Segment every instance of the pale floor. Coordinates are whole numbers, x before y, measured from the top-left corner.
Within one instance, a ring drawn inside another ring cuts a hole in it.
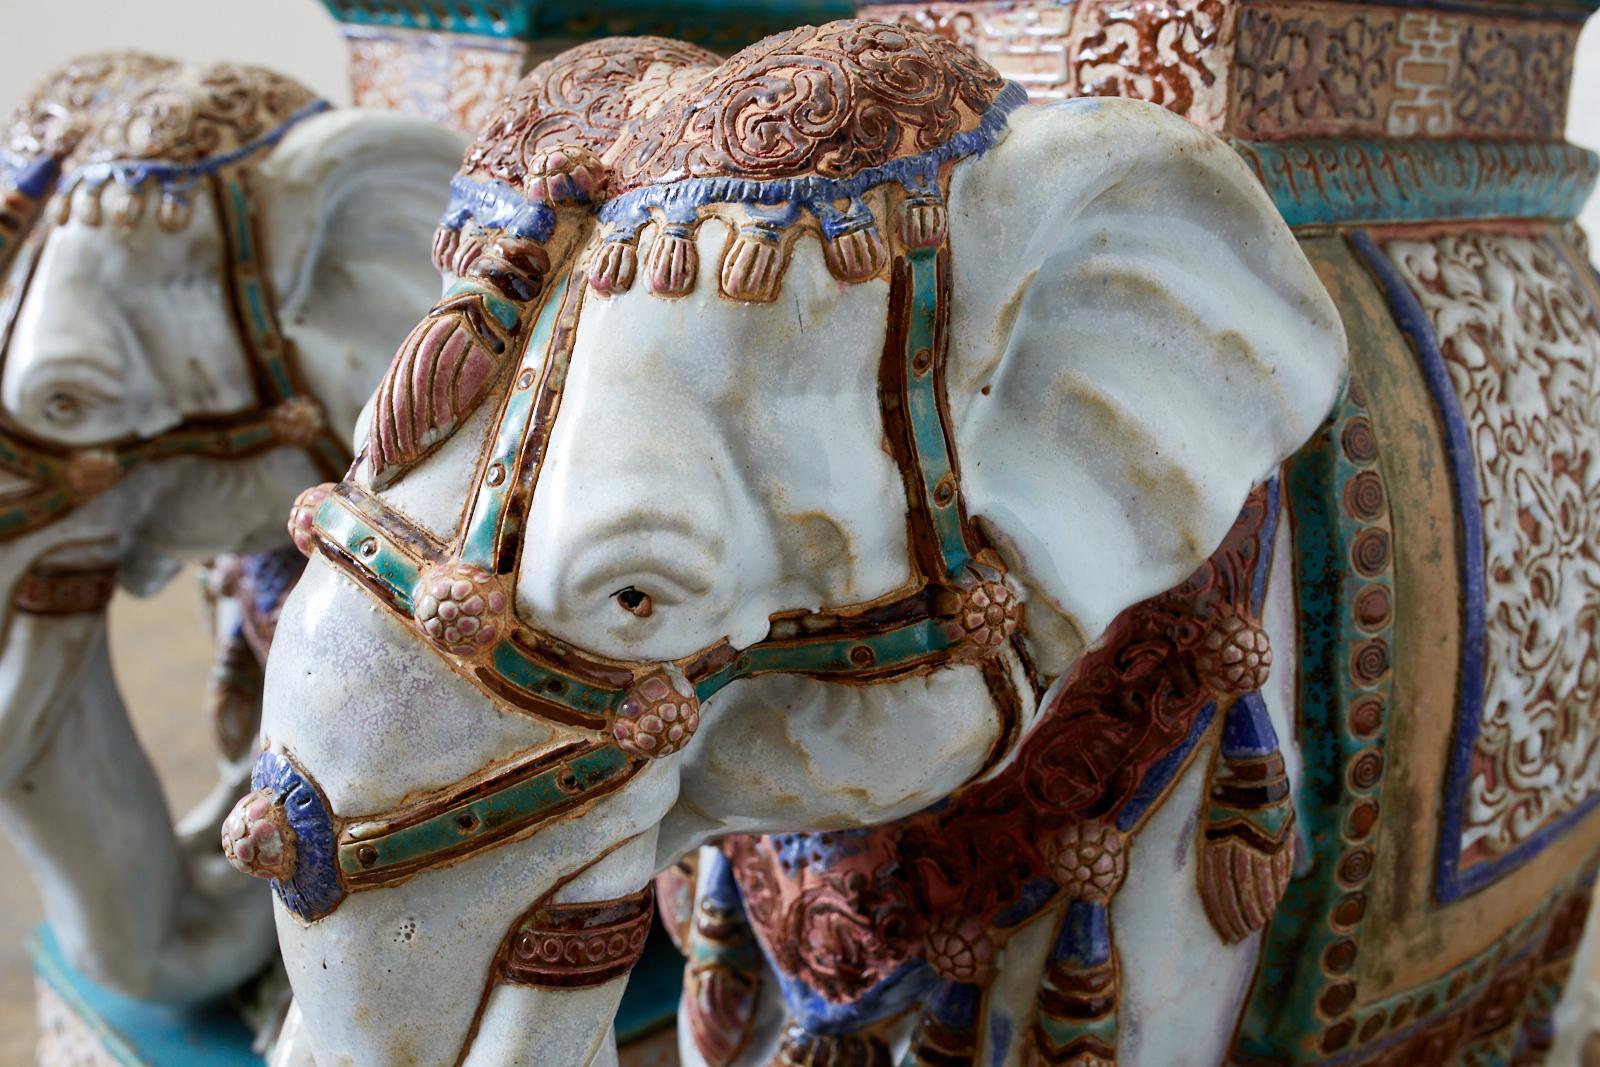
[[[203,703],[212,645],[202,624],[198,585],[188,574],[180,576],[155,598],[143,601],[120,594],[111,607],[111,648],[124,696],[140,737],[160,772],[172,810],[182,813],[202,798],[215,779],[212,735]],[[31,972],[21,943],[40,916],[39,900],[7,839],[0,833],[0,1067],[25,1067],[33,1063],[35,1032]]]

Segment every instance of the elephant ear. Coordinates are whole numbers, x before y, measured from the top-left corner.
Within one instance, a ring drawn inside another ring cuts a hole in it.
[[[301,121],[257,168],[267,223],[266,244],[281,320],[304,354],[314,352],[325,358],[305,361],[304,372],[333,425],[348,428],[356,424],[360,408],[398,343],[440,293],[440,278],[429,260],[433,233],[448,200],[450,182],[465,148],[465,138],[446,127],[414,117],[373,111],[337,110]],[[353,375],[360,388],[348,388]]]
[[[1227,145],[1163,110],[1130,100],[1085,100],[1017,112],[1006,139],[985,156],[957,169],[951,193],[954,293],[948,385],[967,505],[1013,565],[1031,597],[1045,599],[1086,644],[1099,637],[1121,610],[1183,581],[1219,546],[1254,486],[1269,477],[1322,423],[1345,373],[1345,337],[1336,308],[1257,180]]]

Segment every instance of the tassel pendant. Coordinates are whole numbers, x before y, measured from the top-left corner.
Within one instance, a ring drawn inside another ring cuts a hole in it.
[[[1118,1037],[1119,970],[1112,944],[1108,903],[1102,900],[1073,900],[1068,907],[1039,992],[1031,1064],[1079,1067],[1116,1067]]]
[[[1252,692],[1237,700],[1226,716],[1219,756],[1213,767],[1199,860],[1199,888],[1205,909],[1219,936],[1227,943],[1238,943],[1268,925],[1287,888],[1294,862],[1294,809],[1277,737],[1260,695]]]
[[[728,1067],[743,1052],[752,1035],[759,998],[762,972],[760,952],[744,914],[742,900],[729,862],[721,850],[705,849],[699,855],[710,863],[700,873],[699,897],[688,938],[682,1010],[695,1046],[707,1067]]]
[[[977,1028],[984,994],[979,986],[947,980],[934,990],[925,1003],[906,1052],[899,1062],[899,1067],[965,1067],[977,1061]]]
[[[689,294],[694,288],[699,266],[698,253],[692,228],[685,224],[667,223],[662,226],[646,255],[646,266],[650,288],[653,293],[666,297],[677,297]]]
[[[863,282],[879,274],[888,262],[888,248],[870,215],[866,215],[863,222],[829,236],[825,241],[825,258],[831,272],[840,280],[852,283]]]
[[[638,258],[637,245],[634,240],[620,239],[607,239],[594,254],[590,262],[588,276],[590,288],[601,296],[619,295],[630,290],[637,274]]]
[[[919,195],[908,197],[900,206],[900,225],[902,242],[908,250],[937,248],[944,242],[948,228],[948,210],[942,199],[936,195]]]
[[[724,253],[720,278],[722,292],[730,298],[751,303],[770,303],[777,298],[784,274],[782,231],[758,223],[741,226]]]

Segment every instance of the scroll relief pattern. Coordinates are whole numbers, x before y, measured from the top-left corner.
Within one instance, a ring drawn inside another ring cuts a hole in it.
[[[1576,29],[1566,25],[1352,5],[1247,5],[1238,16],[1231,130],[1242,136],[1262,138],[1324,134],[1375,137],[1503,137],[1519,139],[1560,138],[1564,127],[1568,80],[1575,51]]]
[[[1482,721],[1471,766],[1461,844],[1464,864],[1502,855],[1600,792],[1600,461],[1593,442],[1600,439],[1600,329],[1573,277],[1549,243],[1520,236],[1481,234],[1394,241],[1386,249],[1431,319],[1473,445],[1483,513],[1486,651]]]

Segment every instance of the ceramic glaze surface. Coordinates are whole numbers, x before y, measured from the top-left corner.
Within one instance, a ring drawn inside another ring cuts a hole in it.
[[[0,348],[0,460],[7,489],[0,508],[0,589],[8,614],[0,661],[0,810],[43,893],[54,933],[72,966],[120,992],[177,1002],[207,999],[232,989],[271,957],[272,927],[266,895],[224,867],[216,831],[254,760],[258,670],[280,597],[293,578],[260,558],[220,581],[249,603],[216,619],[226,649],[213,697],[223,761],[219,791],[175,827],[152,769],[130,732],[103,646],[105,605],[118,581],[137,592],[154,590],[186,560],[225,551],[261,551],[283,546],[282,509],[303,485],[343,466],[358,411],[381,370],[366,354],[438,291],[423,254],[460,140],[423,122],[388,116],[333,113],[296,83],[259,68],[184,63],[135,53],[81,58],[55,72],[12,115],[0,153]],[[365,319],[347,315],[350,299],[367,304]]]
[[[373,404],[367,457],[308,506],[315,572],[287,603],[267,681],[260,783],[293,766],[331,826],[332,852],[280,882],[279,928],[305,1028],[283,1054],[328,1063],[610,1063],[605,1031],[620,979],[574,958],[527,967],[537,937],[625,921],[654,872],[700,850],[702,909],[680,930],[691,950],[684,1047],[705,1062],[888,1063],[909,1047],[993,1065],[1117,1048],[1112,931],[1177,922],[1209,975],[1194,1009],[1208,1033],[1238,1012],[1294,837],[1273,721],[1253,694],[1268,652],[1258,618],[1280,501],[1273,473],[1323,419],[1344,375],[1344,337],[1326,293],[1246,166],[1220,142],[1152,106],[1118,101],[1033,110],[997,72],[934,35],[850,21],[778,35],[722,63],[689,46],[648,38],[587,44],[536,69],[481,133],[458,175],[434,252],[451,279],[444,298],[401,348]],[[1194,984],[1133,952],[1123,995],[1134,1054],[1156,1064],[1176,1039],[1137,1029]],[[1224,950],[1207,911],[1260,883],[1270,899],[1249,934]],[[1136,684],[1142,711],[1120,719],[1072,693],[1068,675],[1103,693]],[[425,688],[334,689],[316,679],[370,675],[428,678]],[[1117,658],[1146,641],[1206,670]],[[422,953],[387,934],[411,916],[436,934]],[[335,896],[307,907],[294,887],[332,876]],[[550,733],[542,744],[500,733],[520,720]],[[903,816],[912,829],[894,838],[866,827]],[[1022,806],[1036,824],[989,819]],[[1239,873],[1199,874],[1223,854]],[[773,1011],[775,983],[797,1027]],[[440,388],[458,366],[471,386]],[[1132,870],[1142,891],[1117,895]]]

